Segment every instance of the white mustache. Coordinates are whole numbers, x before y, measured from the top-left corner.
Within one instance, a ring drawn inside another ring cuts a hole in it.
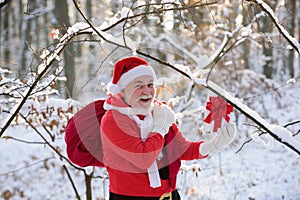
[[[144,99],[149,99],[153,98],[153,95],[143,95],[139,97],[139,100]]]

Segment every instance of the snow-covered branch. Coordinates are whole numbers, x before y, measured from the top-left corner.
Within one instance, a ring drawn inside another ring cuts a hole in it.
[[[123,15],[123,17],[119,20],[102,30],[102,31],[106,31],[111,29],[116,26],[122,23],[132,19],[139,18],[149,15],[160,14],[162,14],[166,12],[175,11],[182,11],[194,8],[202,7],[217,4],[217,2],[206,2],[204,3],[200,1],[191,5],[185,6],[178,6],[177,4],[173,3],[165,3],[165,4],[175,5],[173,6],[175,7],[167,8],[163,8],[157,9],[157,7],[151,11],[146,12],[133,15],[133,14],[128,15],[128,14]],[[146,3],[148,4],[143,6],[146,6],[144,7],[150,6],[157,5],[157,4]],[[158,3],[160,4],[158,5],[163,5],[164,3]],[[75,1],[75,0],[72,1],[77,5]],[[140,9],[142,6],[139,6]]]
[[[83,169],[75,165],[65,156],[54,146],[46,139],[43,135],[31,122],[26,119],[26,117],[21,115],[21,116],[35,132],[44,140],[45,144],[49,147],[58,155],[61,160],[64,160],[70,165],[74,168],[80,171],[83,171],[85,175],[86,173],[85,169]],[[72,177],[71,177],[67,168],[65,164],[62,164],[63,168],[66,172],[69,179],[71,183],[77,197],[77,199],[80,199],[80,197],[77,190],[76,186],[74,184]]]
[[[271,8],[270,8],[268,4],[267,4],[262,0],[244,0],[246,1],[254,3],[260,7],[263,11],[267,13],[267,14],[271,19],[277,28],[278,30],[284,37],[293,48],[300,54],[300,45],[296,38],[295,38],[288,33],[288,31],[280,24],[278,19]]]
[[[218,95],[225,99],[239,111],[243,114],[248,118],[250,119],[262,129],[279,142],[283,144],[300,155],[300,143],[296,141],[293,137],[293,136],[286,128],[281,126],[268,123],[265,119],[264,119],[255,111],[244,104],[236,98],[231,95],[222,88],[216,84],[211,81],[208,81],[206,87],[213,92]]]
[[[47,161],[56,158],[54,157],[47,157],[47,158],[40,160],[30,164],[26,164],[26,165],[13,170],[2,173],[0,173],[0,176],[6,176],[10,174],[15,173],[22,170],[26,168],[29,168],[33,166],[38,165],[38,164],[47,162]]]
[[[140,51],[136,52],[151,59],[161,64],[176,70],[176,71],[180,73],[184,76],[194,81],[195,83],[204,87],[225,99],[229,103],[236,109],[250,119],[276,140],[286,146],[300,155],[300,143],[295,140],[290,132],[286,128],[276,125],[270,124],[260,116],[257,112],[253,110],[231,95],[222,88],[211,81],[207,81],[203,79],[199,79],[194,77],[192,73],[188,69],[187,71],[183,71],[177,68],[169,63],[162,61],[150,55],[144,53]]]
[[[0,9],[5,6],[5,5],[9,3],[10,0],[1,0],[0,3]]]
[[[55,49],[44,56],[38,68],[38,73],[36,78],[28,90],[24,92],[23,97],[15,107],[12,111],[13,114],[11,115],[2,129],[1,128],[0,138],[4,132],[11,123],[26,101],[30,95],[32,95],[33,90],[41,79],[49,69],[52,63],[58,59],[59,59],[59,56],[68,43],[77,35],[86,34],[94,34],[99,36],[103,42],[107,42],[114,45],[133,51],[136,47],[128,45],[123,40],[123,43],[110,35],[105,33],[102,28],[96,28],[91,24],[80,10],[78,6],[77,8],[88,23],[78,23],[69,28],[67,32],[59,41]],[[184,76],[194,81],[196,84],[201,85],[227,100],[230,103],[238,110],[248,118],[250,119],[274,138],[288,147],[299,154],[300,154],[300,147],[296,144],[292,143],[285,138],[283,139],[281,134],[277,133],[278,128],[274,128],[274,126],[268,123],[254,111],[227,93],[221,88],[212,82],[211,81],[199,79],[195,78],[191,72],[187,72],[180,69],[171,64],[161,60],[158,58],[139,50],[135,50],[137,54],[144,56],[158,63],[177,71]],[[224,45],[221,45],[222,49],[228,40],[224,39]],[[265,6],[262,1],[258,0],[254,2],[259,2]],[[298,50],[298,43],[293,43]],[[288,39],[291,39],[289,35]],[[77,5],[74,0],[75,5]]]
[[[248,140],[243,143],[242,146],[235,152],[237,153],[241,151],[245,145],[253,140],[258,139],[258,137],[263,136],[261,135],[268,134],[264,131],[260,129],[262,128],[256,126],[257,130],[258,128],[258,133],[257,133]],[[291,122],[282,126],[285,128],[287,128],[287,127],[292,125],[299,124],[300,122],[300,120],[296,120],[296,121]],[[292,134],[290,133],[285,135],[289,136],[289,140],[290,139],[293,137],[295,137],[298,133],[299,135],[300,130],[299,129],[296,133]],[[299,143],[294,140],[293,139],[292,143],[296,142],[297,143]],[[282,128],[281,126],[280,130]],[[291,134],[292,137],[290,137]],[[295,144],[297,145],[299,144]]]
[[[82,34],[92,33],[92,31],[88,30],[86,26],[82,28],[77,24],[75,24],[75,25],[69,28],[67,33],[62,37],[54,50],[43,55],[42,59],[38,67],[37,68],[37,75],[35,79],[29,87],[21,94],[22,98],[18,99],[18,100],[15,106],[11,109],[10,113],[13,113],[8,118],[3,127],[1,127],[0,136],[1,137],[5,131],[9,126],[12,122],[28,99],[32,94],[37,85],[48,71],[53,63],[58,60],[59,60],[59,57],[63,50],[68,44],[72,39],[74,36]]]

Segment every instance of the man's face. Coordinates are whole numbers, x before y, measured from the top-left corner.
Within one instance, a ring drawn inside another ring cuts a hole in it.
[[[147,76],[142,76],[138,77],[131,82],[126,87],[121,93],[122,96],[124,101],[132,107],[133,109],[138,110],[148,110],[150,107],[153,101],[155,96],[155,90],[153,77],[145,75]]]

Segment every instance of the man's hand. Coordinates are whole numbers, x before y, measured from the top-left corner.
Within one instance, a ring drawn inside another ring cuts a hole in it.
[[[231,123],[232,124],[222,126],[222,127],[217,130],[217,134],[210,140],[205,142],[200,145],[200,149],[199,150],[201,155],[206,156],[204,155],[210,154],[214,154],[220,152],[228,145],[232,142],[236,134],[236,128],[235,124]]]
[[[160,133],[163,137],[168,133],[169,128],[175,121],[175,114],[171,109],[171,108],[164,104],[159,105],[158,103],[154,103],[153,114],[153,127],[152,132],[156,132]]]

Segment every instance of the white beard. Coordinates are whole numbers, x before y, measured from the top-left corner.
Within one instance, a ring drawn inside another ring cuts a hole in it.
[[[147,108],[140,108],[132,107],[132,109],[134,113],[134,114],[139,115],[146,115],[150,113],[153,109],[153,103],[154,99],[152,99],[152,101],[149,107]],[[153,96],[151,95],[144,95],[139,98],[140,99],[144,99],[153,98]]]
[[[148,107],[150,108],[132,108],[132,109],[134,113],[134,114],[139,115],[146,115],[152,112],[153,108],[153,101],[150,106]]]

